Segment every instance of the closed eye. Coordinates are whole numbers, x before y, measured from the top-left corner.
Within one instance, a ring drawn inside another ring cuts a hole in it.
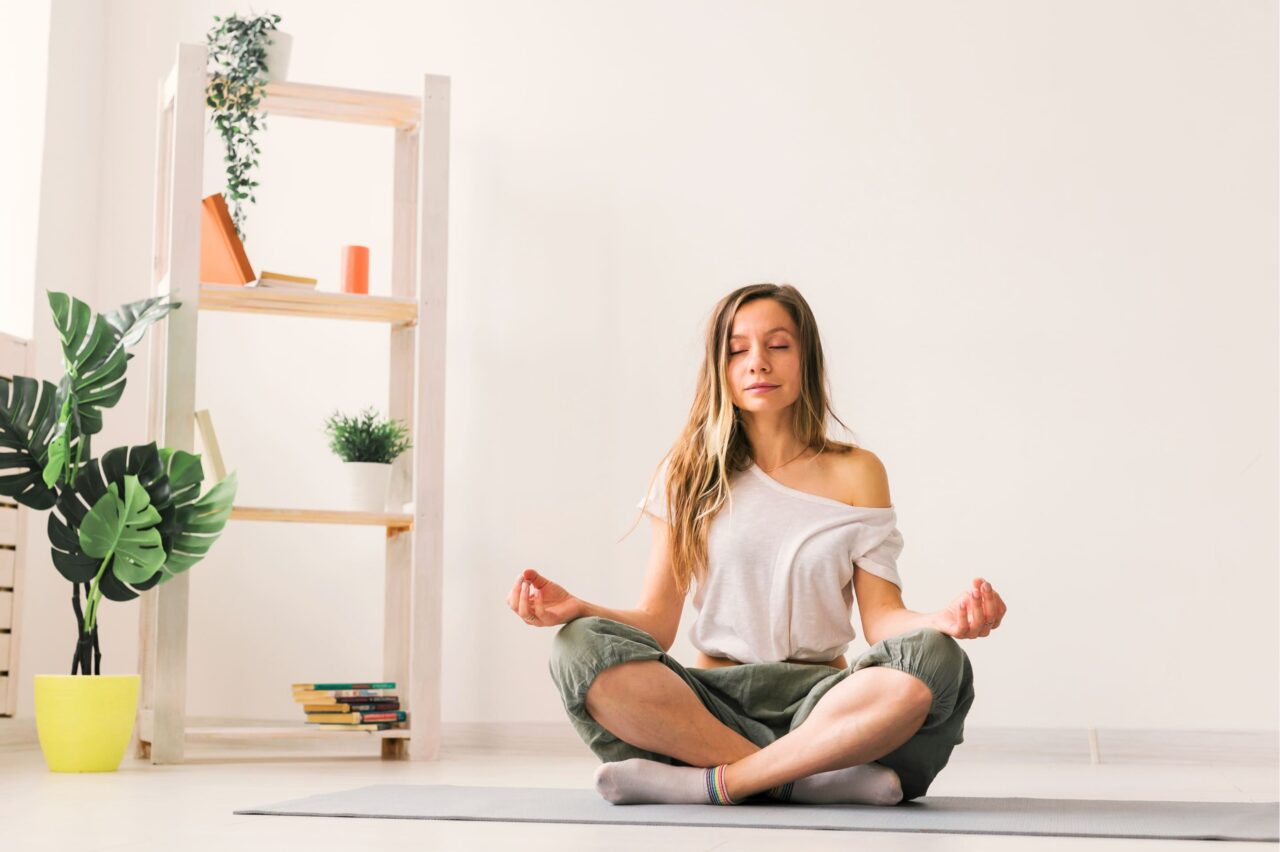
[[[770,348],[775,349],[787,349],[790,347],[783,345],[779,346],[768,347]],[[741,354],[748,350],[738,350],[740,351],[731,352],[730,355],[734,355]]]

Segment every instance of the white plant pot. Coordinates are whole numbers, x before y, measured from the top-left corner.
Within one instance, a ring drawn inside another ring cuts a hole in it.
[[[362,462],[344,462],[350,486],[350,501],[355,511],[383,512],[387,510],[388,490],[390,479],[391,465],[386,463]]]
[[[277,30],[272,30],[267,32],[267,38],[273,43],[266,45],[265,60],[267,67],[266,77],[268,82],[280,82],[286,80],[292,42],[292,36],[288,33]]]

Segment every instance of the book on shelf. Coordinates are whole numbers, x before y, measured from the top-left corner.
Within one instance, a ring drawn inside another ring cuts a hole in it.
[[[348,691],[293,691],[294,700],[302,704],[314,704],[330,706],[347,703],[361,704],[380,703],[399,703],[399,697],[391,690],[363,690],[364,694],[352,693]]]
[[[396,682],[373,682],[369,683],[293,683],[293,697],[300,701],[304,698],[354,698],[370,696],[384,696],[396,687]]]
[[[317,288],[318,279],[311,277],[290,275],[262,270],[254,286],[262,288],[275,288],[308,291],[314,292]]]
[[[330,683],[292,683],[293,699],[302,706],[307,724],[337,730],[384,730],[400,726],[407,721],[407,713],[401,709],[400,699],[394,692],[396,682],[334,682]]]
[[[254,280],[255,276],[241,240],[236,230],[222,193],[218,192],[202,199],[200,259],[200,281],[206,283],[242,285]]]
[[[403,722],[407,719],[405,711],[365,711],[350,713],[306,713],[306,721],[310,722],[330,724],[339,723]]]
[[[365,702],[383,700],[395,696],[382,690],[364,692],[367,694],[351,694],[316,692],[294,692],[293,698],[298,704],[313,703],[333,704],[353,702]]]
[[[365,731],[377,731],[388,730],[399,726],[392,723],[383,722],[381,723],[332,724],[324,724],[316,726],[323,729]]]
[[[317,701],[303,704],[303,712],[334,713],[365,711],[383,711],[400,709],[399,698],[380,699],[368,701],[360,701],[356,699],[349,699],[345,701]]]

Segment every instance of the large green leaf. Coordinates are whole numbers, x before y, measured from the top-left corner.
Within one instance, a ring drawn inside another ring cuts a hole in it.
[[[171,311],[179,307],[181,303],[169,303],[164,301],[168,296],[159,296],[123,305],[115,310],[104,314],[103,318],[114,331],[119,344],[124,347],[131,347],[141,339],[147,327],[163,318]]]
[[[96,623],[96,613],[103,593],[100,587],[104,577],[113,576],[122,582],[139,583],[152,579],[166,559],[157,525],[160,520],[159,512],[151,505],[148,493],[135,475],[125,475],[123,496],[114,482],[109,484],[107,493],[95,502],[80,526],[79,535],[81,549],[86,555],[102,561],[91,584],[85,618],[84,633],[91,633]]]
[[[238,483],[237,476],[234,470],[196,501],[186,505],[179,506],[177,512],[177,534],[174,538],[171,550],[163,566],[162,583],[185,571],[202,559],[219,536],[230,514]]]
[[[89,510],[108,493],[108,484],[115,483],[118,493],[123,493],[125,475],[134,475],[147,491],[152,505],[160,514],[161,520],[157,527],[166,553],[171,546],[176,512],[166,471],[156,444],[115,448],[83,465],[73,487],[64,488],[48,521],[48,535],[52,548],[52,561],[59,572],[71,582],[89,582],[98,571],[101,562],[82,551],[80,544],[80,527]],[[161,580],[158,574],[132,589],[108,572],[101,579],[101,592],[111,600],[124,601],[137,597],[137,593],[155,585]]]
[[[0,377],[0,494],[14,498],[17,502],[38,510],[48,509],[54,505],[57,495],[43,480],[42,474],[47,458],[52,429],[56,422],[55,401],[57,390],[52,383],[23,376],[15,376],[11,379]]]
[[[66,477],[63,472],[77,460],[70,452],[72,443],[80,435],[94,435],[102,429],[101,409],[114,406],[124,392],[127,358],[123,347],[119,345],[116,331],[100,316],[93,313],[87,304],[64,293],[46,291],[62,346],[66,375],[59,387],[62,403],[58,415],[58,427],[51,445],[43,477],[47,487]]]
[[[56,429],[49,445],[43,471],[44,484],[51,488],[56,481],[73,479],[77,472],[65,473],[86,455],[75,452],[78,436],[95,434],[103,429],[101,409],[115,406],[124,391],[127,363],[133,356],[124,350],[140,340],[145,330],[181,304],[166,302],[167,296],[154,297],[126,304],[104,315],[94,314],[86,303],[64,293],[46,291],[62,346],[66,373],[58,388]]]
[[[81,548],[86,555],[102,560],[111,559],[110,568],[119,579],[129,583],[141,583],[150,578],[164,562],[165,558],[159,531],[155,528],[161,519],[158,511],[151,505],[149,495],[136,476],[124,475],[124,494],[120,495],[114,482],[108,486],[108,493],[96,502],[80,526],[79,535]]]
[[[54,512],[49,513],[48,534],[52,547],[52,560],[61,574],[73,582],[90,582],[98,572],[100,562],[80,549],[79,529],[90,508],[108,492],[108,484],[115,483],[122,494],[125,474],[133,474],[147,491],[152,505],[162,517],[157,526],[166,556],[164,568],[142,583],[124,582],[110,571],[101,575],[101,593],[110,600],[125,601],[191,567],[203,558],[218,536],[229,514],[237,483],[234,473],[213,487],[202,499],[199,495],[204,476],[200,456],[183,451],[157,447],[153,444],[115,448],[84,466],[74,489],[63,489]]]
[[[200,487],[204,479],[203,467],[199,455],[169,448],[160,448],[158,452],[161,467],[168,477],[171,503],[176,507],[191,503],[198,499]]]
[[[101,316],[93,313],[87,304],[64,293],[50,292],[48,296],[61,342],[70,380],[69,399],[78,416],[80,430],[86,434],[95,434],[103,428],[100,408],[112,407],[120,399],[125,383],[126,356],[113,327]]]

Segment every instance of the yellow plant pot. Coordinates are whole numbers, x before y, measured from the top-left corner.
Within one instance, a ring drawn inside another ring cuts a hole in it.
[[[56,772],[108,772],[117,770],[132,736],[140,687],[140,675],[35,675],[34,700],[38,737],[48,768]]]

